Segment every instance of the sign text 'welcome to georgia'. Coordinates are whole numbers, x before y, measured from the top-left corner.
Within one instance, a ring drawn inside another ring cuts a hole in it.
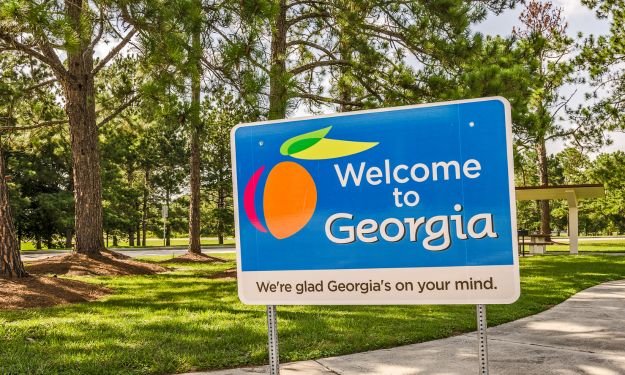
[[[419,240],[419,230],[423,225],[426,234],[422,241],[423,249],[434,251],[446,250],[452,244],[452,231],[454,239],[465,240],[469,238],[480,239],[487,237],[496,238],[497,234],[494,229],[492,213],[479,213],[466,220],[462,214],[462,204],[454,204],[453,208],[457,215],[438,215],[427,218],[423,217],[387,218],[380,222],[367,218],[360,219],[349,213],[335,213],[326,220],[325,233],[329,240],[337,244],[346,244],[358,241],[365,243],[373,243],[383,240],[389,242],[397,242],[406,238],[413,243]],[[350,185],[360,187],[362,183],[374,186],[383,184],[390,185],[402,185],[410,182],[421,183],[429,180],[436,181],[460,180],[461,178],[476,179],[480,176],[481,166],[478,160],[470,159],[461,164],[457,161],[446,161],[434,162],[429,165],[418,163],[411,165],[399,164],[393,167],[389,159],[385,159],[383,167],[371,166],[362,161],[356,169],[350,162],[343,169],[340,164],[333,164],[338,180],[343,189]],[[421,197],[417,190],[402,190],[395,186],[392,195],[392,201],[397,208],[418,206]],[[332,230],[336,224],[340,224],[336,233]]]

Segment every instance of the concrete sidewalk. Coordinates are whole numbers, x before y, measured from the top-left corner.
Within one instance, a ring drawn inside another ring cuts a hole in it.
[[[583,291],[561,304],[540,314],[488,329],[490,374],[517,374],[521,375],[540,374],[581,374],[614,375],[625,374],[625,279],[600,285]],[[410,345],[390,349],[308,361],[288,363],[281,366],[281,375],[305,375],[337,374],[346,375],[369,374],[392,375],[427,374],[463,375],[478,373],[477,346],[476,334],[472,333],[445,339]],[[266,367],[257,367],[208,372],[197,372],[192,374],[229,375],[263,374],[268,372]]]

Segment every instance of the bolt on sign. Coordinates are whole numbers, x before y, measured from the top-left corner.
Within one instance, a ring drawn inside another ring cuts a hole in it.
[[[239,296],[243,303],[273,305],[302,304],[486,304],[515,302],[520,292],[517,251],[510,105],[503,97],[469,100],[237,125],[232,132],[232,144]]]

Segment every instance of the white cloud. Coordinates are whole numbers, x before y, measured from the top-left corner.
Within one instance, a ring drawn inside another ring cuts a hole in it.
[[[564,18],[576,17],[574,16],[582,15],[589,11],[589,9],[583,5],[582,5],[580,0],[555,0],[553,4],[561,8],[562,8]]]

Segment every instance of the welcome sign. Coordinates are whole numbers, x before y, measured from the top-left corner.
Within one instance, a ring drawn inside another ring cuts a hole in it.
[[[520,291],[517,252],[510,107],[504,98],[481,99],[357,112],[300,119],[271,121],[239,125],[232,130],[232,144],[239,297],[245,304],[464,304],[511,303],[517,299]]]

